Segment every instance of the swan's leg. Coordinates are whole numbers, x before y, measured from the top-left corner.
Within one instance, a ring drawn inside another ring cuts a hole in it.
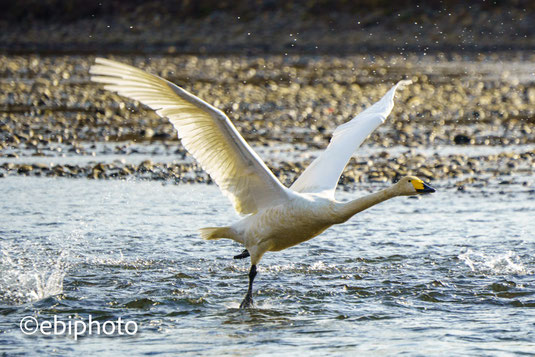
[[[248,308],[249,307],[253,305],[252,290],[253,286],[253,282],[256,275],[257,274],[256,265],[252,264],[251,267],[249,274],[249,285],[247,293],[244,299],[240,305],[240,309]]]
[[[242,259],[246,258],[250,256],[249,252],[246,248],[243,252],[238,255],[234,256],[233,259]]]

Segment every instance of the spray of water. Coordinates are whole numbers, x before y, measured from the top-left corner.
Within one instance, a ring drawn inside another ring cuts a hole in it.
[[[468,249],[467,251],[459,255],[458,259],[470,268],[472,272],[485,274],[508,275],[510,274],[519,275],[531,274],[532,272],[528,271],[522,262],[520,257],[511,251],[501,254],[493,255],[489,255],[479,252],[475,252],[471,249]]]
[[[40,300],[44,298],[62,293],[64,278],[68,269],[68,251],[57,251],[38,243],[7,244],[3,243],[0,247],[0,270],[2,273],[0,276],[0,300],[4,302],[17,304]]]

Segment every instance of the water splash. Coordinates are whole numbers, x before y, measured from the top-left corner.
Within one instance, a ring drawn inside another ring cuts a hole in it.
[[[7,303],[20,304],[39,300],[51,296],[59,294],[63,292],[63,283],[68,267],[67,259],[68,255],[67,251],[57,251],[48,249],[44,246],[36,243],[30,244],[15,244],[8,246],[4,243],[0,248],[0,271],[2,271],[0,278],[0,300]]]
[[[522,275],[531,274],[532,272],[528,271],[522,262],[520,257],[513,252],[509,251],[503,254],[499,254],[491,256],[468,249],[467,251],[459,255],[458,259],[468,266],[472,272],[488,274],[504,275],[508,275],[512,274],[517,275]]]

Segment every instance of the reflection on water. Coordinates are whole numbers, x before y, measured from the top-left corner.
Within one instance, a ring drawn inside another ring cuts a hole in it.
[[[97,181],[10,177],[1,180],[4,193],[0,226],[0,329],[0,349],[9,353],[28,351],[49,354],[115,352],[120,353],[219,354],[300,353],[323,355],[327,353],[421,354],[438,353],[493,354],[503,352],[531,353],[535,348],[533,337],[535,297],[534,257],[535,193],[522,188],[500,187],[500,191],[462,192],[441,188],[435,195],[419,199],[397,198],[373,208],[299,246],[277,253],[268,253],[261,262],[256,283],[256,308],[245,312],[237,309],[247,287],[248,261],[235,261],[231,257],[242,250],[236,243],[224,240],[204,242],[196,234],[198,227],[228,224],[237,217],[215,186],[195,185],[179,186],[137,181]],[[24,336],[17,328],[21,317],[34,314],[42,318],[90,315],[103,321],[120,318],[137,321],[141,330],[136,337],[85,337],[76,341],[67,337]],[[364,193],[339,193],[345,199]]]

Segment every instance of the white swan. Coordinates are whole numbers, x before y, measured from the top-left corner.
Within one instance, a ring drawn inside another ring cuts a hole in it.
[[[336,128],[328,148],[317,158],[310,165],[289,189],[284,187],[242,137],[223,112],[163,78],[153,75],[131,66],[98,57],[90,70],[92,81],[106,84],[104,88],[138,101],[152,108],[162,117],[168,118],[176,129],[184,147],[191,153],[230,199],[239,214],[246,216],[228,227],[201,228],[200,233],[205,240],[228,238],[245,245],[246,249],[234,258],[244,258],[250,255],[251,261],[248,291],[240,307],[245,308],[252,304],[252,290],[257,265],[265,252],[282,250],[313,238],[335,224],[343,223],[357,213],[388,199],[398,196],[434,192],[435,190],[419,179],[411,176],[405,177],[391,187],[346,203],[335,200],[334,195],[339,178],[351,156],[369,134],[383,122],[392,110],[395,90],[411,81],[400,81],[387,92],[383,98],[348,122]]]

